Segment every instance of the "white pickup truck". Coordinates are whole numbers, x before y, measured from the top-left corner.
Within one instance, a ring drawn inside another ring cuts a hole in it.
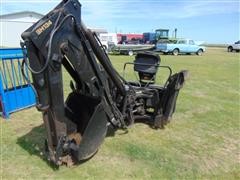
[[[229,45],[227,49],[229,51],[227,52],[231,52],[235,50],[237,52],[239,52],[240,50],[240,40],[238,41],[233,44]]]

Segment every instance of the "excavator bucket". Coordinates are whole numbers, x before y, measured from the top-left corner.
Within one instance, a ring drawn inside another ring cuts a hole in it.
[[[87,159],[93,155],[101,144],[106,136],[108,125],[107,117],[105,112],[101,101],[93,99],[87,98],[76,93],[71,93],[68,98],[66,102],[66,106],[65,110],[66,112],[66,116],[74,122],[77,126],[77,131],[81,136],[79,140],[76,144],[78,145],[77,150],[74,155],[77,159],[79,161]]]
[[[23,49],[24,57],[22,69],[26,66],[31,72],[33,80],[32,86],[36,96],[36,109],[42,112],[44,124],[47,131],[46,148],[48,159],[52,162],[57,165],[65,164],[70,165],[73,163],[88,159],[96,153],[103,141],[109,129],[115,131],[119,129],[125,129],[139,119],[143,119],[154,128],[159,128],[165,124],[171,118],[175,108],[178,94],[184,83],[186,71],[182,71],[171,76],[171,67],[164,67],[169,69],[170,74],[164,87],[155,84],[156,73],[160,62],[160,56],[149,53],[143,53],[136,56],[142,60],[135,61],[134,70],[139,72],[141,82],[129,82],[119,75],[112,65],[110,60],[96,34],[87,29],[81,19],[81,4],[76,0],[63,0],[60,4],[21,34],[24,41],[21,45]],[[70,86],[72,90],[64,101],[64,97],[62,71],[62,65],[71,77]],[[147,69],[142,67],[147,65]],[[24,78],[29,81],[25,75]]]

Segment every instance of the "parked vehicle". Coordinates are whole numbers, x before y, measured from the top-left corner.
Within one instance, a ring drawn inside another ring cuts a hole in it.
[[[168,41],[170,43],[176,43],[177,39],[177,28],[175,28],[172,34],[172,37],[169,36],[169,31],[171,30],[167,29],[156,29],[155,32],[147,32],[143,33],[143,43],[148,44],[156,44],[158,42],[162,42],[160,43]]]
[[[140,40],[142,41],[143,37],[143,34],[138,34],[132,33],[124,34],[118,33],[117,36],[118,44],[131,44],[131,41]]]
[[[234,52],[233,51],[239,52],[240,50],[240,40],[238,41],[233,44],[229,45],[227,49],[229,53],[230,52]]]
[[[198,55],[202,55],[204,51],[205,53],[205,48],[204,46],[200,46],[193,41],[194,40],[188,39],[180,39],[182,40],[178,40],[177,43],[157,43],[156,46],[156,51],[158,51],[162,52],[166,54],[171,53],[176,56],[176,55],[180,54],[184,54],[196,53]]]
[[[115,33],[101,33],[99,36],[99,40],[100,40],[103,46],[106,51],[110,51],[110,50],[115,44],[116,46],[118,42],[117,38],[117,34]]]
[[[143,34],[143,43],[148,44],[154,44],[156,41],[156,33],[148,32],[144,33]]]
[[[133,38],[130,40],[126,40],[121,43],[121,44],[126,45],[124,44],[135,45],[144,44],[142,39],[137,38],[139,39],[137,39]]]

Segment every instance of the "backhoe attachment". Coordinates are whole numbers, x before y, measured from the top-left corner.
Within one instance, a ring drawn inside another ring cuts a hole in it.
[[[187,71],[182,71],[173,75],[171,68],[164,66],[160,66],[160,56],[147,52],[138,54],[133,64],[134,70],[139,76],[139,81],[135,82],[129,82],[119,75],[112,65],[109,59],[96,35],[86,28],[81,19],[81,4],[76,0],[64,0],[50,12],[24,32],[21,34],[24,41],[22,45],[25,56],[22,66],[27,66],[31,72],[33,80],[33,85],[36,96],[37,103],[36,108],[42,112],[44,124],[47,131],[46,148],[48,159],[56,165],[69,164],[87,159],[94,155],[103,141],[109,129],[115,130],[120,129],[125,129],[136,121],[143,121],[155,128],[161,128],[168,122],[175,110],[176,102],[178,94],[184,83]],[[159,86],[155,84],[155,80],[156,74],[159,68],[168,68],[170,74],[164,86]],[[71,82],[63,82],[62,72],[64,67],[71,77]],[[63,87],[67,84],[65,83],[70,83],[71,91],[66,98]]]

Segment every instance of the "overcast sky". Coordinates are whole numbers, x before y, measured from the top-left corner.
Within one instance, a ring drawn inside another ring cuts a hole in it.
[[[178,30],[178,36],[198,40],[202,40],[211,43],[227,43],[234,42],[240,39],[240,0],[179,0],[82,0],[82,18],[86,25],[95,28],[104,28],[108,30],[108,32],[137,33],[150,32],[160,28],[169,28],[171,33],[176,27]],[[1,14],[5,14],[27,10],[33,11],[44,14],[46,13],[56,6],[60,1],[43,0],[33,1],[23,1],[1,0]]]

